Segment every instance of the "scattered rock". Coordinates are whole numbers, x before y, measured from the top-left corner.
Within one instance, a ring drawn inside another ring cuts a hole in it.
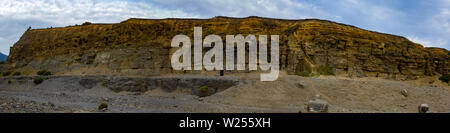
[[[422,104],[417,108],[419,109],[419,113],[425,113],[429,111],[429,106],[426,104]]]
[[[103,84],[105,86],[111,90],[115,92],[127,91],[130,92],[145,92],[149,90],[149,86],[151,86],[146,84],[145,80],[138,78],[133,79],[135,78],[117,77],[113,77],[115,78],[111,78],[105,81]]]
[[[48,102],[45,104],[51,107],[55,107],[55,106],[52,102]]]
[[[408,97],[408,91],[405,89],[404,88],[401,92],[402,95],[406,97]]]
[[[85,79],[81,79],[79,82],[80,85],[87,89],[91,89],[101,81],[97,79],[93,79],[87,78]]]
[[[327,113],[328,111],[328,102],[325,101],[320,99],[316,99],[309,101],[307,108],[307,111],[311,113]]]
[[[72,112],[74,113],[91,113],[91,112],[83,110],[78,110],[76,111]]]
[[[315,100],[321,99],[319,98],[322,97],[318,94],[316,94],[314,98],[315,98]]]
[[[299,88],[303,89],[304,87],[304,85],[299,83],[297,83],[295,84],[297,88]]]
[[[199,98],[196,100],[200,101],[203,101],[203,98]]]
[[[63,108],[55,106],[53,103],[49,102],[43,103],[39,103],[35,101],[25,101],[14,98],[12,98],[0,97],[0,112],[3,113],[37,113],[60,112],[63,110],[67,110]]]

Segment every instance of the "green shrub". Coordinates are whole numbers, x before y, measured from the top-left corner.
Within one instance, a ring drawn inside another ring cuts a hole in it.
[[[304,77],[311,77],[311,73],[305,72],[297,72],[296,75]]]
[[[12,82],[12,80],[8,80],[8,84],[11,84]]]
[[[206,86],[201,86],[200,88],[200,92],[207,92],[209,88]]]
[[[49,71],[45,70],[40,70],[42,71],[38,71],[37,74],[37,75],[44,76],[49,76],[53,74]]]
[[[216,31],[213,29],[210,28],[206,29],[206,34],[214,34]]]
[[[42,83],[44,80],[44,79],[40,77],[36,77],[38,78],[35,78],[33,82],[37,85]]]
[[[19,72],[16,72],[12,75],[15,76],[19,76],[23,73]]]
[[[3,76],[7,76],[11,75],[12,72],[10,71],[5,71],[7,72],[3,72],[2,75]]]
[[[301,60],[296,66],[296,67],[295,71],[296,75],[306,77],[310,77],[310,76],[312,72],[311,66],[303,60]]]
[[[273,23],[275,22],[267,21],[263,21],[262,23],[264,27],[268,28],[269,29],[273,29],[277,27],[277,24]]]
[[[104,103],[102,103],[98,106],[98,110],[108,109],[106,108],[108,108],[108,104]]]
[[[4,61],[0,61],[0,64],[4,64],[5,62]]]
[[[30,72],[28,71],[24,71],[20,74],[25,75],[30,75]]]
[[[89,22],[84,22],[82,25],[82,26],[91,25],[93,23]]]
[[[327,65],[324,65],[316,67],[316,71],[321,75],[334,75],[333,68],[333,67]]]
[[[300,26],[299,25],[295,25],[295,26],[288,27],[288,28],[289,29],[285,30],[285,34],[288,35],[292,34],[297,31]]]
[[[147,42],[150,38],[146,35],[142,35],[140,39],[141,39],[142,42]]]
[[[450,74],[445,74],[443,75],[438,79],[444,82],[449,83],[450,78]]]

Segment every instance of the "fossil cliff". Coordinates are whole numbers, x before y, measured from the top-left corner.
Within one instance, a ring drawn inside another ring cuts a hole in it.
[[[352,26],[329,21],[312,19],[298,20],[285,20],[255,17],[241,18],[215,17],[210,19],[131,19],[115,24],[94,24],[88,23],[78,26],[70,26],[61,28],[35,29],[26,31],[20,39],[11,49],[7,62],[10,69],[35,72],[44,69],[49,70],[57,74],[77,75],[82,74],[115,75],[148,76],[175,73],[200,73],[202,72],[189,71],[181,72],[172,70],[170,60],[171,54],[177,49],[170,47],[171,40],[175,35],[184,34],[193,38],[194,26],[203,27],[203,35],[216,34],[223,38],[227,35],[243,34],[244,36],[249,34],[262,35],[280,35],[280,69],[290,74],[305,75],[317,74],[324,69],[329,69],[334,74],[339,76],[362,77],[383,77],[395,79],[414,79],[418,77],[429,76],[439,74],[450,74],[449,50],[439,48],[426,48],[419,44],[410,41],[403,37],[369,31]]]

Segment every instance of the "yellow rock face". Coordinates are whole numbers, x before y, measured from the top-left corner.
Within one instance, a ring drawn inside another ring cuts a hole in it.
[[[280,35],[280,63],[281,69],[286,71],[290,74],[315,74],[323,72],[319,68],[329,68],[332,74],[343,76],[355,76],[362,77],[366,76],[398,78],[407,78],[412,79],[417,77],[438,74],[448,74],[450,70],[449,59],[449,50],[434,48],[425,48],[419,44],[414,43],[403,37],[364,30],[356,27],[329,21],[312,19],[306,20],[284,20],[254,17],[242,18],[217,17],[209,19],[130,19],[117,24],[88,24],[80,26],[72,26],[61,28],[27,30],[21,38],[12,48],[7,63],[14,69],[25,69],[31,71],[43,69],[51,70],[58,74],[112,74],[135,75],[156,75],[172,73],[180,73],[172,71],[170,64],[170,56],[174,49],[170,47],[171,40],[175,35],[182,34],[188,35],[193,42],[193,31],[196,26],[203,28],[203,36],[214,34],[220,35],[225,42],[225,35],[249,34],[260,35]]]

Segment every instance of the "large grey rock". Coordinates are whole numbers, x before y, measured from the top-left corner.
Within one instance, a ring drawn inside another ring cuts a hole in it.
[[[101,83],[101,79],[91,78],[84,78],[86,79],[81,79],[79,82],[80,85],[87,89],[91,89],[96,86],[100,81]]]
[[[307,111],[313,113],[327,113],[328,111],[328,102],[325,101],[320,99],[313,99],[315,100],[311,100],[308,102]]]
[[[406,97],[408,97],[408,91],[405,89],[404,88],[401,92],[402,95]]]
[[[168,92],[172,92],[176,90],[178,86],[178,80],[180,79],[174,78],[169,78],[165,79],[162,79],[161,82],[161,88],[166,91]]]
[[[124,78],[118,77],[120,78],[111,78],[106,80],[103,84],[105,86],[111,90],[117,92],[123,91],[134,92],[145,92],[149,89],[145,83],[146,83],[143,79],[137,78]]]
[[[430,107],[426,104],[422,104],[418,107],[419,113],[424,113],[428,112],[429,108]]]
[[[184,78],[176,77],[154,78],[147,78],[125,77],[109,77],[104,79],[102,85],[113,91],[118,92],[124,91],[133,92],[145,92],[149,90],[157,89],[159,88],[167,92],[173,92],[177,90],[184,93],[190,93],[199,96],[209,96],[218,92],[222,91],[231,87],[238,84],[237,80],[224,79],[214,78]],[[89,79],[84,79],[79,82],[86,88],[91,88],[96,85],[97,85],[97,81],[93,81]],[[199,90],[201,86],[207,86],[208,90],[202,92]]]

